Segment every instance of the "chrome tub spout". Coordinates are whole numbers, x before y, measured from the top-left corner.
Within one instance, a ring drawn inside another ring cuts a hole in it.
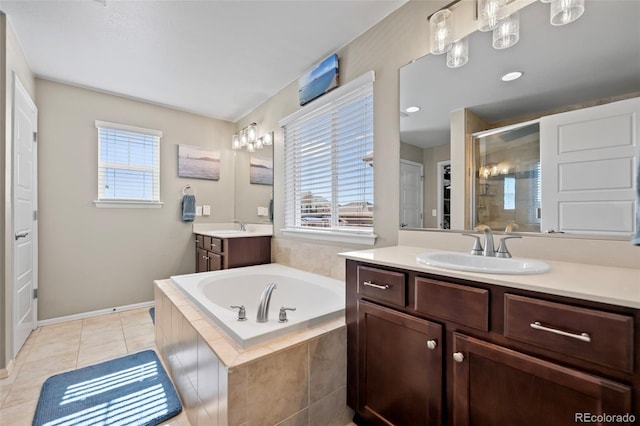
[[[270,302],[273,290],[275,290],[277,287],[276,283],[269,283],[265,288],[262,293],[260,297],[259,302],[257,313],[257,323],[263,323],[268,321],[268,314]]]

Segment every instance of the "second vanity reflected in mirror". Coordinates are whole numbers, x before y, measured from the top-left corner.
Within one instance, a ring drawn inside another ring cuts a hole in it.
[[[511,224],[515,231],[544,232],[550,229],[575,229],[576,234],[621,237],[630,234],[634,223],[616,224],[599,229],[598,211],[611,212],[613,204],[620,207],[621,222],[633,216],[633,203],[626,201],[633,192],[633,157],[637,155],[637,113],[630,122],[594,123],[595,131],[573,132],[574,147],[563,141],[555,143],[570,154],[581,152],[594,133],[603,144],[591,147],[584,160],[551,155],[547,135],[541,143],[539,126],[562,114],[628,99],[633,109],[640,105],[640,30],[637,19],[640,14],[640,1],[587,1],[584,15],[572,24],[556,27],[549,24],[549,5],[536,1],[520,11],[520,40],[511,48],[500,50],[491,48],[491,33],[474,32],[469,38],[469,62],[459,69],[447,68],[444,56],[427,55],[400,69],[400,229],[469,229],[481,223],[500,231]],[[629,126],[630,145],[623,156],[606,143],[619,127]],[[613,189],[596,188],[603,193],[596,203],[575,196],[600,185],[621,170]],[[592,218],[575,226],[557,225],[561,220],[579,222],[579,210],[593,212]],[[520,71],[524,75],[515,81],[503,82],[500,77],[510,71]],[[571,199],[563,204],[553,186],[565,186]],[[585,165],[574,183],[569,182],[567,171],[577,170],[577,163]],[[570,127],[556,122],[556,133]],[[420,108],[415,113],[410,107]]]

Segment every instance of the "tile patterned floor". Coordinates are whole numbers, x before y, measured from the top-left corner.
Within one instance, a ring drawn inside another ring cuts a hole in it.
[[[34,330],[17,356],[16,364],[9,378],[0,380],[0,426],[31,426],[41,386],[49,376],[115,358],[147,349],[154,349],[154,328],[147,308],[115,313],[41,327]],[[167,426],[191,426],[184,410],[180,415],[163,424]]]

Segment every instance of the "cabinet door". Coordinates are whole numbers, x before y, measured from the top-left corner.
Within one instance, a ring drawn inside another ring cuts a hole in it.
[[[207,253],[207,251],[203,249],[197,247],[196,252],[196,272],[204,272],[208,271],[209,265]]]
[[[208,260],[208,271],[215,271],[223,269],[222,264],[222,256],[218,254],[208,251],[206,253]]]
[[[358,342],[359,346],[358,375],[358,411],[361,416],[372,423],[388,425],[440,425],[442,404],[442,329],[440,325],[363,301],[358,301]]]
[[[575,416],[606,414],[620,414],[631,413],[631,389],[621,384],[565,367],[457,333],[453,333],[453,409],[454,425],[517,425],[522,426],[559,425],[573,425],[583,419]]]

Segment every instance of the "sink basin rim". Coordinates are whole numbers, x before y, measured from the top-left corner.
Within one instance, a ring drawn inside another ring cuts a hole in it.
[[[523,258],[506,258],[488,257],[455,252],[426,252],[420,254],[416,257],[416,261],[420,264],[442,268],[463,271],[496,274],[508,274],[512,275],[535,274],[540,274],[548,272],[551,268],[547,263],[541,261]]]

